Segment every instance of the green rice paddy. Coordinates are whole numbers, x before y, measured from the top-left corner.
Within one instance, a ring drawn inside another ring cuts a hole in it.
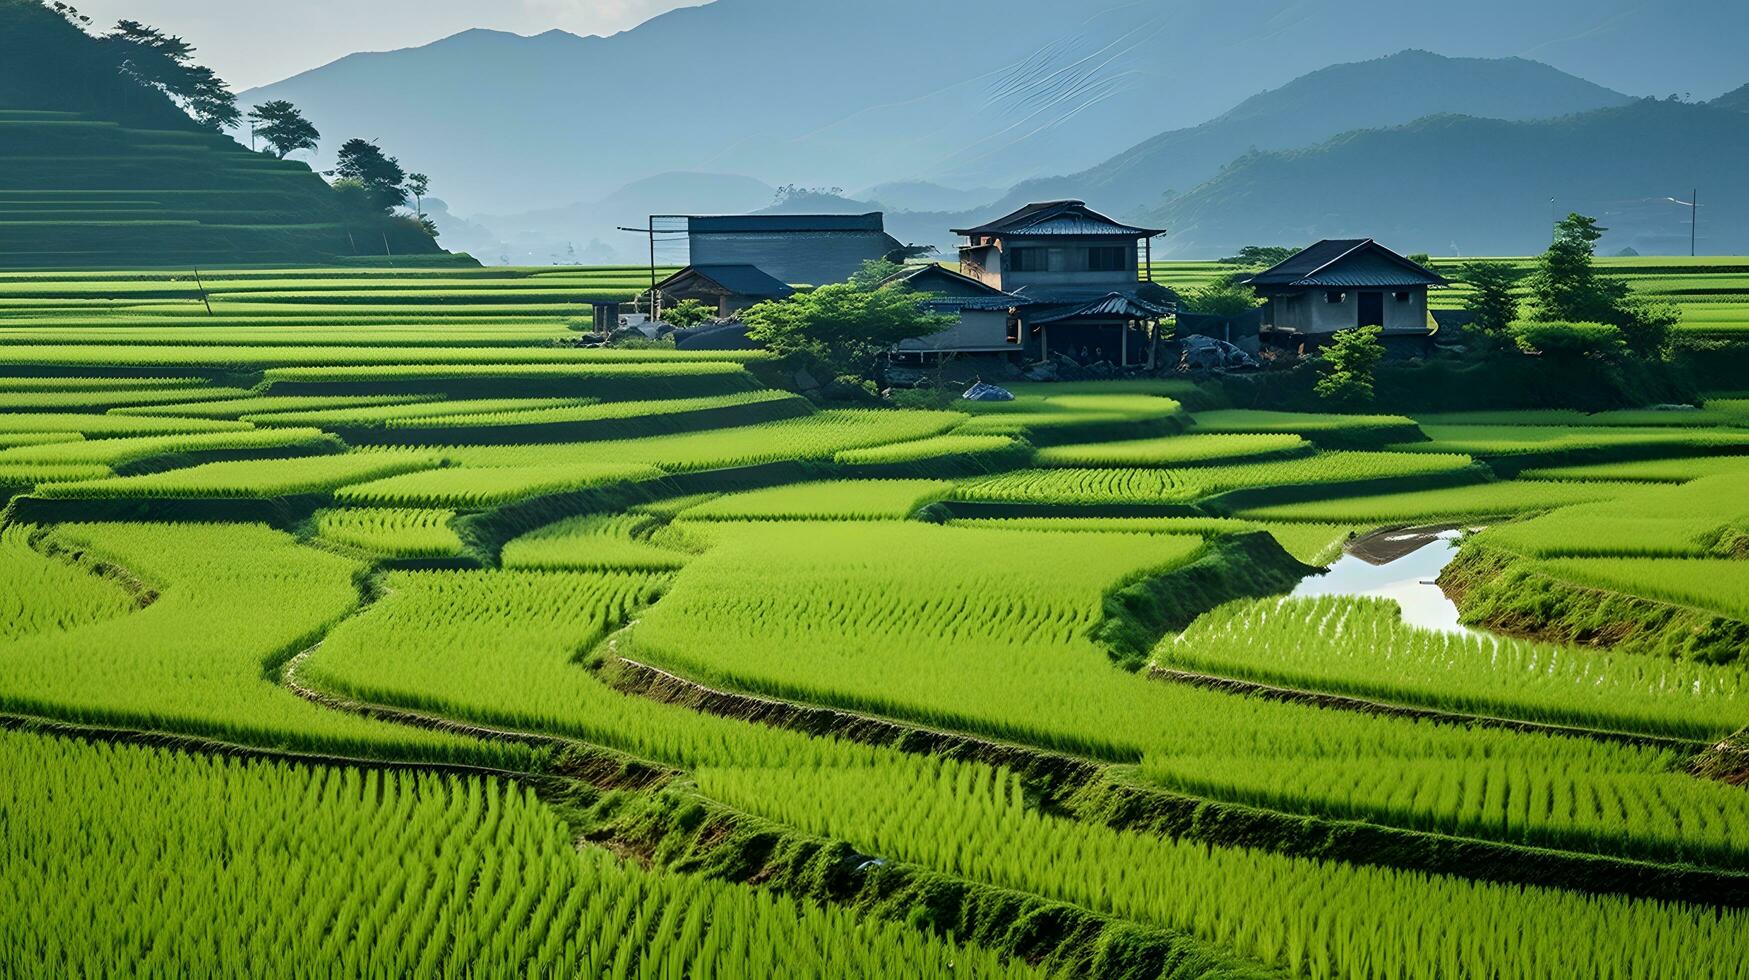
[[[1716,655],[1749,629],[1749,410],[1729,396],[1688,412],[1392,414],[1295,413],[1236,408],[1187,379],[1016,385],[1017,400],[933,409],[823,408],[767,385],[763,354],[573,347],[592,298],[627,298],[646,271],[404,267],[203,269],[0,274],[0,718],[0,975],[154,974],[545,975],[635,977],[950,976],[1687,978],[1742,975],[1749,889],[1749,799],[1721,746],[1749,724],[1749,658]],[[1294,584],[1379,529],[1460,526],[1459,571],[1483,560],[1493,587],[1533,589],[1503,617],[1450,588],[1469,633],[1432,632],[1377,593],[1285,599]],[[1749,264],[1610,262],[1606,268],[1714,313]],[[1157,279],[1186,287],[1223,270],[1185,262],[1156,268]],[[1708,644],[1615,642],[1665,628]],[[1700,317],[1684,329],[1729,334],[1733,321]]]

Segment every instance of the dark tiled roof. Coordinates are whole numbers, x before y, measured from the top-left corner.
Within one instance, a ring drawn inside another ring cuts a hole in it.
[[[1370,239],[1322,240],[1246,281],[1253,286],[1357,287],[1443,286],[1448,284],[1444,278]]]
[[[679,270],[659,283],[657,289],[664,290],[682,285],[695,278],[704,280],[732,294],[756,297],[786,297],[795,292],[792,288],[754,266],[745,264],[723,264],[719,265],[692,265]]]
[[[1028,311],[1027,321],[1031,323],[1048,323],[1084,317],[1138,319],[1150,319],[1171,315],[1176,307],[1169,304],[1158,304],[1118,292],[1112,292],[1107,295],[1076,303],[1045,305]]]
[[[1003,297],[1007,295],[1000,290],[981,281],[935,263],[907,268],[887,278],[881,285],[901,283],[923,291],[929,291],[928,285],[920,280],[939,278],[947,284],[968,289],[980,294]]]
[[[1154,282],[1137,281],[1132,285],[1123,286],[1115,289],[1109,285],[1087,286],[1043,286],[1032,284],[1019,287],[1013,291],[1015,295],[1030,304],[1068,304],[1081,303],[1115,294],[1154,306],[1175,307],[1179,300],[1178,295],[1169,288]]]
[[[1079,199],[1031,203],[1011,213],[976,227],[952,230],[954,234],[967,236],[1000,235],[1076,236],[1119,235],[1143,237],[1164,233],[1162,229],[1141,228],[1119,222],[1089,208]]]
[[[688,228],[691,233],[738,233],[755,232],[780,233],[853,231],[858,232],[884,232],[883,212],[870,212],[863,214],[760,214],[738,215],[704,215],[688,217]]]

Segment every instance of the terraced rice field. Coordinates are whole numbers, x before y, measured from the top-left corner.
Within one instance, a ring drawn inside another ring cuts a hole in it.
[[[1743,977],[1749,918],[1749,757],[1749,614],[1749,414],[1731,397],[1687,413],[1400,416],[1238,410],[1186,380],[1017,386],[1017,401],[929,410],[822,408],[768,385],[762,354],[567,347],[591,298],[635,290],[635,270],[401,269],[204,271],[201,288],[164,273],[0,273],[0,781],[0,974],[742,977]],[[1388,597],[1284,595],[1373,531],[1423,523],[1468,528],[1443,581],[1470,633],[1410,626]]]

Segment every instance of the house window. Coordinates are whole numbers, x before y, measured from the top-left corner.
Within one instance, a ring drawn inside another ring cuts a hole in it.
[[[1019,317],[1012,317],[1007,318],[1005,343],[1016,345],[1020,344],[1022,340],[1022,323]]]
[[[1346,292],[1338,290],[1330,290],[1325,293],[1326,302],[1329,304],[1341,304],[1345,302],[1346,298]]]
[[[1412,294],[1410,291],[1398,291],[1394,293],[1395,301],[1399,303],[1406,303],[1411,300]]]
[[[1048,265],[1048,249],[1028,247],[1012,249],[1010,257],[1010,270],[1016,272],[1040,272],[1047,271]]]
[[[1129,250],[1122,246],[1096,246],[1088,249],[1088,270],[1093,271],[1123,271],[1128,268],[1127,255]]]

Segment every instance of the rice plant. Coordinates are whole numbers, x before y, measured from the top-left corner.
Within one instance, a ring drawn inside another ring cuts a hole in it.
[[[420,470],[402,465],[395,473],[378,478],[365,477],[336,491],[335,500],[349,505],[366,506],[478,509],[493,507],[533,497],[586,490],[653,479],[661,475],[655,467],[634,463],[601,463],[586,462],[523,466],[483,467],[452,467]],[[360,458],[371,458],[379,454],[361,452]]]
[[[663,523],[652,515],[627,513],[623,514],[587,514],[567,519],[520,536],[506,543],[502,549],[501,562],[505,568],[557,570],[598,570],[663,571],[681,568],[690,556],[687,552],[653,542],[648,535]]]
[[[448,523],[456,515],[453,510],[412,508],[363,507],[326,509],[317,512],[314,518],[318,538],[375,556],[401,559],[455,556],[464,552],[463,543]]]
[[[500,780],[180,755],[161,749],[113,746],[0,732],[0,763],[10,775],[0,791],[0,903],[0,974],[29,978],[105,974],[284,976],[310,971],[360,976],[801,977],[863,975],[1024,977],[1035,971],[975,947],[956,945],[900,923],[861,920],[843,908],[826,908],[739,886],[687,876],[647,872],[593,849],[577,851],[563,823],[526,788]]]
[[[1404,625],[1394,601],[1387,599],[1329,596],[1312,599],[1248,601],[1224,606],[1200,617],[1189,630],[1160,644],[1153,655],[1160,664],[1178,669],[1445,710],[1620,731],[1703,740],[1735,732],[1749,715],[1749,675],[1740,669],[1573,648],[1501,637],[1433,632]]]
[[[1226,462],[1259,457],[1279,456],[1309,451],[1312,446],[1296,433],[1280,434],[1190,434],[1146,439],[1045,447],[1038,450],[1035,458],[1037,465],[1051,467],[1111,467],[1176,466]]]
[[[155,473],[38,485],[35,494],[50,499],[242,498],[265,498],[306,494],[325,494],[354,483],[383,480],[438,465],[439,459],[431,456],[348,453],[313,457],[215,462]]]
[[[951,482],[936,480],[837,480],[785,485],[766,489],[722,495],[682,511],[678,517],[685,520],[808,520],[829,519],[852,520],[905,519],[927,504],[944,499],[952,489]]]
[[[364,569],[352,560],[299,545],[289,536],[256,524],[116,524],[58,525],[48,540],[122,568],[157,595],[154,602],[128,614],[86,621],[72,628],[34,631],[7,643],[0,680],[0,710],[75,722],[171,732],[248,744],[352,755],[462,760],[521,768],[533,762],[529,750],[392,725],[322,708],[298,698],[278,684],[278,667],[354,610],[360,601],[356,581]]]

